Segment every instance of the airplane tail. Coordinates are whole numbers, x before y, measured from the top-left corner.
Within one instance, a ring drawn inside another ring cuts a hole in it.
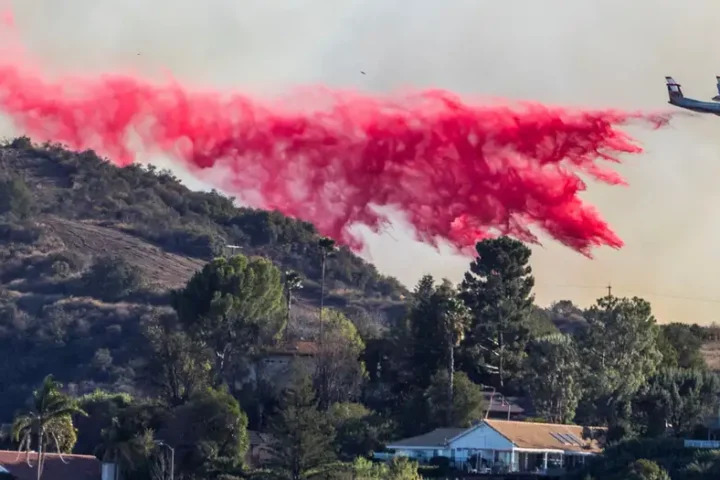
[[[716,76],[717,85],[718,95],[717,95],[714,97],[713,98],[714,101],[720,101],[720,75],[718,76]]]
[[[682,92],[681,85],[676,82],[671,76],[665,76],[670,102],[680,99],[685,98]],[[720,83],[718,87],[720,89]]]

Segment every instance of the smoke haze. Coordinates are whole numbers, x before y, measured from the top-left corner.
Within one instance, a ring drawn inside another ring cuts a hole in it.
[[[672,74],[684,87],[686,95],[707,99],[715,95],[713,75],[720,74],[720,52],[715,41],[720,4],[715,1],[615,0],[515,0],[511,2],[476,0],[415,0],[411,2],[384,0],[287,0],[283,2],[214,0],[205,4],[188,0],[125,1],[95,0],[23,0],[12,5],[25,48],[53,71],[93,73],[122,69],[160,77],[166,72],[192,85],[236,88],[269,95],[298,85],[319,83],[379,92],[405,87],[438,87],[469,95],[491,95],[574,106],[664,109],[667,98],[663,77]],[[622,250],[600,249],[593,261],[549,240],[534,248],[533,265],[537,279],[536,293],[540,304],[567,297],[585,306],[604,293],[603,285],[612,282],[615,295],[642,295],[652,302],[659,320],[708,323],[717,320],[715,303],[687,298],[720,300],[714,266],[720,262],[720,228],[713,215],[720,199],[720,148],[717,117],[676,118],[670,127],[659,131],[631,130],[647,152],[617,168],[631,186],[623,188],[591,183],[584,198],[596,206],[627,245]],[[469,261],[414,242],[409,231],[400,221],[384,235],[368,234],[369,258],[383,271],[411,285],[425,272],[458,280]],[[190,188],[204,188],[200,182],[183,176]],[[12,134],[8,121],[0,122],[1,133]],[[146,159],[167,167],[167,158]]]

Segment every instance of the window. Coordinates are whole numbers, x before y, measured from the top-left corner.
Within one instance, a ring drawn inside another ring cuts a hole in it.
[[[569,443],[568,440],[562,437],[562,434],[551,432],[550,434],[557,440],[561,443],[564,444],[572,444],[571,442]]]

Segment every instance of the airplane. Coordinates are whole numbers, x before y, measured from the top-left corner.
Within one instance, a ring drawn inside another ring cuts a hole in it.
[[[670,104],[685,109],[700,113],[709,113],[720,116],[720,75],[716,78],[718,82],[718,95],[713,98],[714,102],[708,101],[703,101],[685,97],[682,92],[681,85],[676,82],[671,76],[665,76],[666,80]]]

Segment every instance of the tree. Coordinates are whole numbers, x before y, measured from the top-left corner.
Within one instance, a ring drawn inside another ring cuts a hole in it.
[[[78,405],[88,415],[74,415],[72,421],[78,432],[78,440],[73,451],[83,454],[94,454],[96,449],[103,442],[102,430],[110,426],[113,418],[117,417],[132,404],[133,399],[129,394],[111,393],[99,389],[78,399]]]
[[[157,449],[154,432],[158,431],[170,421],[169,414],[165,406],[155,402],[134,402],[117,411],[106,427],[101,430],[102,442],[97,446],[95,454],[104,461],[116,463],[125,480],[131,480],[149,478],[153,454]]]
[[[142,278],[137,269],[122,258],[118,256],[102,256],[96,260],[92,266],[83,277],[84,287],[93,297],[109,301],[116,301],[130,294],[140,288],[143,282]]]
[[[320,309],[319,317],[320,343],[323,343],[323,327],[324,329],[323,320],[324,309],[325,289],[326,267],[328,257],[335,251],[336,243],[333,239],[326,237],[321,237],[318,242],[318,246],[320,250],[321,258],[321,286]]]
[[[186,333],[177,327],[175,318],[171,316],[162,316],[149,318],[143,325],[143,334],[149,346],[148,362],[145,367],[145,380],[169,406],[177,406],[183,404],[196,392],[206,386],[211,369],[212,362],[202,345],[191,340]]]
[[[520,371],[525,346],[529,338],[527,319],[532,312],[533,304],[532,289],[534,285],[534,279],[531,268],[528,264],[531,254],[530,249],[520,242],[507,236],[476,243],[478,258],[470,264],[470,270],[466,273],[461,286],[461,297],[474,315],[464,343],[465,348],[465,365],[482,368],[477,373],[482,376],[493,375],[498,387],[503,387],[509,379],[516,378]]]
[[[693,326],[679,323],[671,323],[660,326],[659,337],[668,342],[675,353],[678,368],[698,369],[703,369],[707,367],[700,351],[703,344],[703,339],[693,331]]]
[[[405,457],[395,457],[388,463],[374,463],[364,458],[356,458],[352,465],[351,469],[354,480],[421,480],[422,478],[418,472],[418,466],[416,462],[410,460]]]
[[[283,328],[283,290],[280,271],[267,259],[256,257],[248,258],[239,254],[228,259],[222,258],[215,259],[192,277],[184,289],[173,292],[172,303],[180,321],[191,338],[210,348],[214,354],[216,383],[222,381],[236,354],[249,352],[261,345],[263,340],[274,338]]]
[[[299,274],[293,271],[285,271],[284,285],[286,300],[286,324],[285,328],[286,334],[286,339],[290,328],[291,312],[293,293],[296,290],[302,288],[302,280]]]
[[[398,359],[402,364],[402,369],[407,377],[408,384],[423,390],[429,386],[432,377],[439,369],[446,369],[449,362],[447,344],[441,340],[447,338],[443,315],[442,305],[449,297],[442,297],[451,293],[451,289],[442,289],[439,293],[433,277],[425,274],[420,280],[414,290],[406,325],[402,331],[398,331],[397,348],[397,353],[405,352],[406,359]]]
[[[660,435],[665,433],[666,425],[670,425],[676,437],[689,437],[697,425],[702,423],[707,417],[715,414],[719,405],[720,391],[720,378],[717,373],[697,370],[670,368],[661,370],[650,379],[645,390],[640,396],[640,401],[648,423],[648,433],[652,435]]]
[[[560,331],[553,321],[551,313],[547,310],[536,305],[533,306],[527,320],[527,324],[530,337],[534,338],[557,333]]]
[[[631,463],[623,475],[623,480],[671,480],[671,478],[666,470],[661,467],[656,463],[652,461],[644,459],[638,459]]]
[[[336,459],[333,446],[335,433],[328,417],[319,411],[312,384],[308,376],[296,379],[293,385],[285,392],[280,411],[271,422],[270,433],[273,439],[269,449],[271,458],[268,465],[276,478],[291,480],[308,480],[322,478],[336,466]]]
[[[333,403],[351,400],[359,395],[361,386],[366,374],[364,365],[360,359],[365,346],[353,323],[339,311],[327,309],[326,316],[326,342],[320,345],[317,357],[317,367],[316,380],[319,387],[319,404],[322,409],[326,409]]]
[[[340,458],[346,461],[361,457],[369,456],[375,451],[382,448],[385,442],[390,439],[392,427],[391,423],[380,415],[370,410],[360,403],[334,403],[328,410],[329,419],[336,432],[335,442]]]
[[[207,388],[194,393],[188,402],[173,411],[173,420],[169,430],[163,433],[163,439],[175,446],[180,462],[178,466],[182,471],[198,475],[202,478],[210,478],[219,472],[238,471],[242,468],[245,454],[249,446],[249,439],[247,430],[248,420],[235,398],[224,388],[217,389]]]
[[[453,418],[453,401],[454,385],[455,363],[455,349],[464,338],[465,332],[470,315],[469,311],[463,302],[455,295],[454,291],[450,291],[448,294],[442,295],[444,301],[441,307],[443,324],[448,352],[448,365],[447,372],[448,376],[446,421],[450,424]],[[445,289],[449,286],[446,282]]]
[[[528,355],[525,360],[524,370],[525,374],[524,384],[528,394],[532,400],[537,415],[553,423],[569,423],[573,420],[577,406],[581,396],[579,356],[573,339],[566,335],[558,333],[533,340],[528,346]]]
[[[37,471],[37,480],[41,479],[45,460],[46,451],[53,446],[56,452],[61,453],[65,452],[74,445],[75,432],[72,424],[71,417],[78,414],[85,414],[73,399],[61,392],[61,385],[49,374],[44,380],[40,388],[33,393],[31,409],[25,413],[17,416],[12,424],[12,437],[19,445],[20,450],[29,453],[34,449],[38,452]]]
[[[0,179],[0,215],[10,214],[22,220],[30,218],[35,213],[36,209],[32,194],[26,183],[21,179],[17,177]]]
[[[464,372],[458,372],[453,383],[453,402],[448,409],[446,389],[448,384],[448,372],[440,369],[434,376],[429,387],[424,393],[428,408],[426,417],[429,421],[426,430],[445,427],[470,427],[472,422],[483,418],[485,411],[485,403],[482,388],[472,382]]]
[[[580,348],[584,351],[583,362],[584,369],[582,377],[584,381],[583,389],[586,393],[583,403],[584,420],[590,423],[611,421],[617,414],[617,408],[622,405],[628,405],[635,393],[655,371],[661,360],[661,355],[657,348],[657,339],[658,329],[648,301],[635,297],[631,299],[606,296],[585,312],[588,326],[579,342]]]

